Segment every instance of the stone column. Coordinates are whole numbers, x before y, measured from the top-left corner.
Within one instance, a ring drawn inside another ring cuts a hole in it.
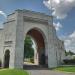
[[[57,67],[57,62],[56,57],[57,59],[56,54],[56,50],[54,44],[55,39],[54,41],[55,34],[53,33],[55,33],[53,25],[52,20],[49,22],[48,29],[48,68],[52,68]],[[52,18],[51,17],[51,19],[52,19]]]
[[[15,52],[15,68],[23,69],[21,68],[23,68],[23,64],[24,52],[24,27],[23,20],[24,22],[23,17],[23,13],[21,11],[17,11],[17,22],[16,35],[16,39]]]

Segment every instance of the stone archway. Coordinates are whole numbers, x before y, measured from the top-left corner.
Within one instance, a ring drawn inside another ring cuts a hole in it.
[[[4,68],[9,68],[9,64],[10,58],[10,51],[8,50],[5,51],[4,60]]]
[[[41,57],[42,52],[39,52],[43,50],[46,56],[46,60],[45,61],[47,65],[48,63],[48,68],[53,68],[59,66],[60,60],[61,62],[62,61],[65,55],[64,48],[64,42],[58,39],[57,35],[56,37],[56,32],[54,27],[53,26],[53,17],[42,13],[32,11],[26,10],[16,10],[14,13],[10,14],[7,18],[7,22],[4,23],[4,28],[3,33],[4,33],[3,35],[4,39],[3,37],[4,41],[3,39],[2,51],[7,48],[11,50],[10,59],[10,63],[8,64],[10,64],[9,68],[19,68],[23,69],[23,60],[24,54],[23,56],[24,50],[24,40],[27,34],[30,35],[36,40],[38,48],[38,51],[40,55],[39,54],[40,59],[38,60],[40,60],[42,56],[44,57],[44,55],[42,55]],[[60,57],[62,57],[61,60],[60,59]],[[37,36],[32,35],[34,34]],[[38,42],[42,41],[41,42],[41,43]],[[2,58],[4,56],[3,54]],[[62,50],[61,48],[62,46]],[[61,51],[61,55],[60,53]],[[33,32],[35,33],[32,33]],[[39,35],[36,35],[37,34]],[[41,39],[38,39],[39,38]]]
[[[47,66],[48,64],[47,55],[45,53],[46,50],[45,45],[45,40],[43,32],[39,29],[37,28],[33,28],[29,30],[26,35],[28,35],[32,37],[35,41],[37,45],[37,54],[36,56],[34,53],[36,59],[36,57],[38,54],[38,65],[42,65]],[[34,59],[34,60],[35,60],[35,59]]]

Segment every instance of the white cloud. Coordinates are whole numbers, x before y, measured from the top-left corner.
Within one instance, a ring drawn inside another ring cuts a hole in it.
[[[7,15],[2,11],[0,11],[0,15],[4,16],[6,19]],[[3,27],[3,22],[0,22],[0,29],[4,28]]]
[[[75,52],[75,30],[73,33],[67,36],[65,36],[64,41],[65,46],[66,50],[73,50],[71,51]]]
[[[2,15],[6,18],[7,17],[6,14],[2,11],[0,11],[0,15]]]
[[[46,6],[51,10],[54,12],[52,12],[52,16],[53,15],[57,17],[59,19],[63,19],[68,15],[68,11],[69,13],[70,11],[74,6],[75,8],[75,0],[44,0],[43,2],[45,5]],[[52,8],[53,9],[51,9],[51,8]]]
[[[53,23],[54,27],[55,27],[56,31],[58,31],[62,28],[62,24],[61,26],[60,22],[56,23]]]

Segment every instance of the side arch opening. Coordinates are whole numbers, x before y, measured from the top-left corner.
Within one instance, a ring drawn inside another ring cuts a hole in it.
[[[9,64],[10,58],[10,51],[8,50],[6,50],[4,56],[4,68],[9,68]]]

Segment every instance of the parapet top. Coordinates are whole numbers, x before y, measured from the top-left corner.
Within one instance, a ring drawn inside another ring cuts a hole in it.
[[[29,12],[35,14],[42,15],[50,17],[53,17],[44,13],[34,11],[25,9],[21,10],[22,9],[18,9],[14,11],[16,11],[26,13],[24,12]]]
[[[14,10],[16,11],[8,15],[9,16],[15,14],[16,12],[29,16],[27,15],[31,15],[31,17],[36,16],[37,18],[40,17],[43,19],[46,18],[44,19],[49,20],[51,18],[52,20],[53,16],[46,15],[45,13],[35,12],[35,11],[23,9],[24,10],[16,9],[18,10]]]
[[[34,11],[28,10],[22,9],[24,10],[17,9],[17,11],[16,9],[14,13],[13,11],[13,13],[8,15],[8,20],[7,18],[8,22],[10,20],[15,20],[17,19],[15,18],[20,16],[18,15],[23,16],[24,20],[32,20],[41,22],[45,23],[49,23],[49,21],[51,26],[53,23],[53,17],[45,14],[45,13],[36,12]]]

